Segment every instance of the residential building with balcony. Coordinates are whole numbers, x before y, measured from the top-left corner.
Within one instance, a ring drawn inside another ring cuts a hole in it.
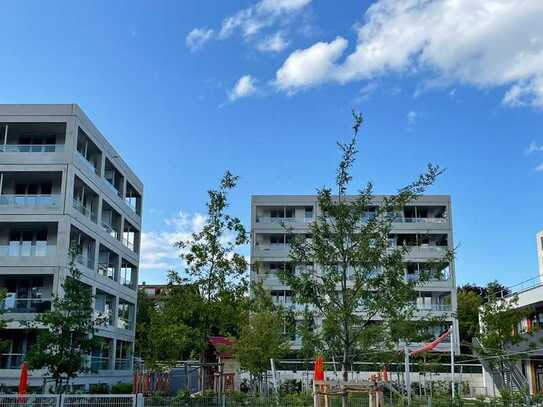
[[[403,212],[393,214],[392,230],[389,239],[391,247],[406,245],[410,250],[405,259],[405,279],[418,280],[421,271],[432,270],[432,279],[416,288],[418,294],[416,304],[418,317],[438,315],[443,322],[435,326],[433,334],[437,336],[453,324],[455,335],[458,339],[458,325],[454,317],[457,305],[454,263],[446,264],[437,269],[434,259],[443,257],[453,245],[451,210],[451,201],[449,196],[428,196],[422,197],[404,208]],[[297,234],[302,234],[311,239],[309,225],[319,217],[320,212],[316,196],[304,195],[260,195],[252,197],[251,230],[252,235],[251,254],[251,280],[261,282],[266,289],[270,291],[274,302],[296,310],[304,309],[298,304],[294,304],[291,289],[279,279],[278,273],[281,269],[294,267],[289,261],[290,239]],[[293,348],[299,347],[301,338],[292,336],[292,327],[286,326],[291,335]],[[438,346],[437,351],[448,351],[451,343],[447,341]],[[375,207],[383,197],[376,196]],[[368,217],[372,215],[372,205],[368,209]],[[459,350],[458,342],[455,347]]]
[[[53,297],[61,294],[61,285],[68,271],[70,245],[77,247],[76,265],[81,273],[81,281],[92,289],[97,332],[105,341],[86,358],[91,371],[74,380],[73,385],[109,384],[132,381],[132,354],[134,345],[143,184],[77,105],[0,105],[0,287],[8,293],[2,304],[7,325],[0,333],[0,339],[7,340],[8,346],[0,355],[0,385],[17,386],[21,362],[36,339],[37,331],[23,324],[50,309]],[[42,386],[46,371],[30,371],[30,386]]]

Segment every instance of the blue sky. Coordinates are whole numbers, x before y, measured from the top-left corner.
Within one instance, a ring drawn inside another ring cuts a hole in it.
[[[414,178],[431,161],[448,169],[430,193],[452,195],[455,244],[459,245],[456,267],[458,282],[484,282],[496,278],[508,285],[537,275],[535,233],[543,228],[543,147],[543,38],[539,24],[543,16],[543,2],[525,0],[521,8],[512,0],[463,0],[455,2],[431,2],[412,0],[347,1],[337,2],[300,0],[222,1],[175,1],[75,2],[5,1],[0,28],[0,103],[78,103],[145,183],[143,262],[140,280],[162,282],[168,265],[178,265],[169,243],[201,225],[207,189],[215,184],[226,168],[241,176],[240,185],[232,196],[232,211],[248,224],[251,194],[309,194],[322,185],[331,184],[338,157],[335,142],[350,137],[351,107],[363,111],[366,120],[361,137],[359,158],[354,169],[356,185],[372,180],[378,193],[391,193]]]

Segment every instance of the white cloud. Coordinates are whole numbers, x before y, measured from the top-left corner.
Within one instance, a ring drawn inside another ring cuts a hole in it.
[[[266,37],[260,41],[257,45],[257,50],[264,52],[280,52],[284,50],[289,44],[289,40],[286,40],[284,32],[279,31],[274,34]]]
[[[201,28],[196,28],[191,31],[186,39],[187,46],[193,51],[199,49],[208,41],[213,38],[223,40],[229,38],[237,32],[241,34],[245,40],[249,41],[262,51],[269,51],[278,52],[286,48],[289,43],[286,39],[283,31],[287,26],[291,25],[294,18],[305,8],[310,4],[312,0],[260,0],[260,1],[223,19],[221,27],[216,30]],[[260,33],[274,26],[279,27],[282,30],[262,39]]]
[[[369,100],[379,86],[377,82],[368,82],[367,84],[360,89],[355,99],[355,103],[360,103]]]
[[[219,33],[219,37],[224,39],[230,37],[236,30],[240,30],[244,37],[249,37],[255,35],[264,28],[271,26],[278,22],[284,23],[286,18],[290,15],[298,12],[307,6],[312,0],[262,0],[252,6],[241,10],[232,16],[228,17],[224,19]]]
[[[431,72],[436,83],[464,83],[479,87],[508,86],[510,90],[504,95],[503,103],[511,106],[530,105],[543,108],[543,32],[540,25],[543,20],[543,0],[452,0],[433,1],[423,0],[379,0],[366,11],[364,22],[357,29],[358,38],[355,50],[340,63],[336,63],[347,47],[347,40],[332,54],[324,55],[320,63],[328,67],[317,76],[312,70],[311,50],[318,46],[337,44],[338,38],[329,44],[320,42],[304,50],[295,50],[276,74],[282,74],[284,81],[277,81],[278,88],[290,91],[327,82],[337,82],[341,83],[372,78],[392,72]],[[292,57],[296,57],[298,69],[292,73],[293,81],[286,73]]]
[[[406,116],[408,124],[410,125],[414,125],[417,119],[417,113],[414,111],[412,110],[408,112]]]
[[[230,102],[232,102],[238,99],[252,95],[256,92],[256,79],[249,75],[244,75],[237,81],[233,89],[229,93],[228,97]]]
[[[317,85],[326,81],[333,75],[337,69],[335,62],[342,54],[347,46],[347,40],[338,36],[335,40],[329,43],[323,42],[319,42],[307,49],[294,51],[286,60],[283,65],[276,73],[275,85],[280,89],[293,92],[301,88],[306,88]]]
[[[193,233],[201,231],[206,219],[204,215],[197,213],[190,215],[184,212],[180,211],[176,217],[164,220],[168,230],[158,232],[154,231],[142,233],[140,264],[141,270],[150,270],[165,271],[174,268],[178,268],[182,266],[179,256],[182,250],[174,246],[177,242],[190,240]]]
[[[543,163],[539,165],[534,169],[538,172],[542,172],[543,170]]]
[[[532,141],[526,151],[527,154],[530,154],[536,152],[543,152],[543,145],[539,145],[534,141]]]
[[[199,28],[195,28],[188,34],[185,41],[187,46],[191,51],[195,51],[199,49],[214,36],[214,31],[211,29]]]

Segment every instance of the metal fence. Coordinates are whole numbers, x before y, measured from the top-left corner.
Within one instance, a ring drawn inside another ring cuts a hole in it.
[[[137,395],[127,394],[129,395],[0,395],[0,407],[90,407],[136,407],[137,403]],[[141,407],[143,404],[141,401]]]

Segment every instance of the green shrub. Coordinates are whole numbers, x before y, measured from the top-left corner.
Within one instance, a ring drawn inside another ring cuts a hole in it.
[[[111,394],[131,394],[132,392],[132,384],[130,383],[116,383],[111,386]]]

